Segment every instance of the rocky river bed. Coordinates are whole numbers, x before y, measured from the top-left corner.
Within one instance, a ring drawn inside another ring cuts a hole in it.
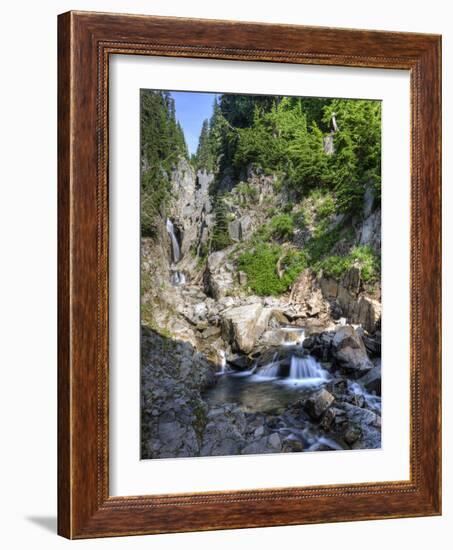
[[[164,458],[380,448],[381,438],[381,377],[378,335],[371,336],[360,327],[346,324],[344,318],[329,323],[325,331],[307,318],[305,327],[298,318],[297,325],[289,322],[290,315],[281,302],[258,300],[209,299],[201,288],[178,286],[174,292],[182,298],[173,305],[182,311],[186,326],[180,320],[177,324],[182,339],[167,337],[144,326],[142,331],[142,458]]]

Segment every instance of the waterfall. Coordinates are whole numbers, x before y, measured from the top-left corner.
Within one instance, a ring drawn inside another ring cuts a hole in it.
[[[327,373],[315,359],[311,356],[305,357],[300,357],[293,355],[291,359],[289,374],[289,379],[293,381],[300,381],[308,385],[321,383],[327,380]]]
[[[173,224],[170,219],[167,218],[166,224],[166,228],[171,240],[171,246],[173,263],[178,263],[181,258],[181,252],[177,237],[176,237]],[[170,279],[171,283],[175,286],[181,286],[186,284],[186,278],[185,274],[180,271],[176,270],[171,273]]]
[[[258,374],[257,372],[257,377],[263,379],[274,379],[279,377],[279,373],[280,367],[281,362],[277,360],[278,354],[277,351],[274,355],[272,362],[259,369]]]
[[[223,374],[227,372],[227,368],[226,355],[224,350],[220,350],[219,352],[220,362],[220,373]]]
[[[185,274],[180,271],[174,271],[171,275],[170,279],[172,284],[175,286],[180,286],[185,284],[186,282],[186,278]]]
[[[291,355],[288,376],[282,375],[285,371],[282,360],[277,360],[277,353],[271,362],[259,369],[256,375],[257,378],[263,380],[272,380],[281,377],[281,381],[300,385],[313,386],[321,384],[328,380],[328,374],[312,356],[306,356],[300,357],[297,355]]]
[[[259,369],[259,373],[256,375],[260,378],[265,379],[273,379],[279,377],[280,363],[280,361],[276,361],[268,364],[263,367]]]
[[[174,226],[170,219],[167,218],[166,224],[166,228],[171,240],[172,248],[172,255],[173,261],[174,263],[178,263],[181,258],[181,253],[179,244],[174,231]]]

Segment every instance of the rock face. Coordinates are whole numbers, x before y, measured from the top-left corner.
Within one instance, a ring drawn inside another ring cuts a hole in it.
[[[229,223],[228,228],[229,234],[231,239],[235,241],[240,241],[245,240],[251,235],[253,227],[252,226],[252,219],[250,215],[246,215],[242,217]]]
[[[352,326],[346,325],[338,328],[332,341],[332,354],[336,361],[345,369],[358,373],[362,373],[368,371],[374,367],[368,356],[363,341]]]
[[[168,214],[179,234],[179,242],[182,254],[184,257],[192,246],[196,251],[201,244],[205,244],[208,240],[214,220],[209,192],[209,186],[215,176],[202,170],[195,173],[188,160],[181,158],[171,175],[172,194],[175,198],[169,207]]]
[[[169,340],[148,329],[142,329],[142,410],[141,414],[142,432],[142,458],[161,458],[177,456],[193,456],[199,454],[206,418],[207,406],[201,398],[201,391],[215,382],[215,365],[210,363],[188,343]]]
[[[222,334],[225,340],[231,344],[232,349],[248,353],[254,348],[255,344],[267,327],[270,317],[272,313],[272,309],[263,307],[261,303],[254,303],[237,307],[224,311],[221,315]]]
[[[226,297],[232,289],[234,285],[233,273],[227,263],[227,255],[226,251],[220,251],[212,253],[208,258],[203,276],[203,283],[206,294],[217,300]]]
[[[317,283],[316,279],[310,270],[306,269],[301,273],[292,286],[290,300],[305,317],[321,317],[328,318],[330,311],[330,307],[328,303],[324,298],[322,292]]]
[[[327,300],[336,304],[340,307],[342,315],[347,318],[348,322],[354,324],[361,324],[365,330],[372,333],[376,330],[381,318],[381,303],[377,300],[369,296],[362,292],[361,270],[354,265],[345,275],[342,280],[338,282],[330,278],[320,277],[319,282],[323,297]]]

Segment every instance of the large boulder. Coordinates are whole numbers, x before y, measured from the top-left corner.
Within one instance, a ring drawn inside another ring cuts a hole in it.
[[[335,401],[335,397],[329,392],[325,389],[322,389],[308,399],[305,405],[306,408],[311,417],[315,419],[319,419],[329,408]]]
[[[267,327],[270,317],[272,313],[272,309],[263,307],[261,303],[253,303],[232,308],[221,313],[221,320],[222,332],[224,339],[230,343],[233,350],[250,353],[261,336]]]
[[[349,325],[337,327],[335,335],[332,341],[332,353],[334,358],[341,367],[359,374],[366,372],[373,368],[373,364],[368,357],[365,346],[360,336],[354,328]]]

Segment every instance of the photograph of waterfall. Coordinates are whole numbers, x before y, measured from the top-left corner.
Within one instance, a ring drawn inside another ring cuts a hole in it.
[[[375,449],[381,447],[381,102],[376,100],[168,91],[142,89],[140,94],[141,244],[141,459]]]

